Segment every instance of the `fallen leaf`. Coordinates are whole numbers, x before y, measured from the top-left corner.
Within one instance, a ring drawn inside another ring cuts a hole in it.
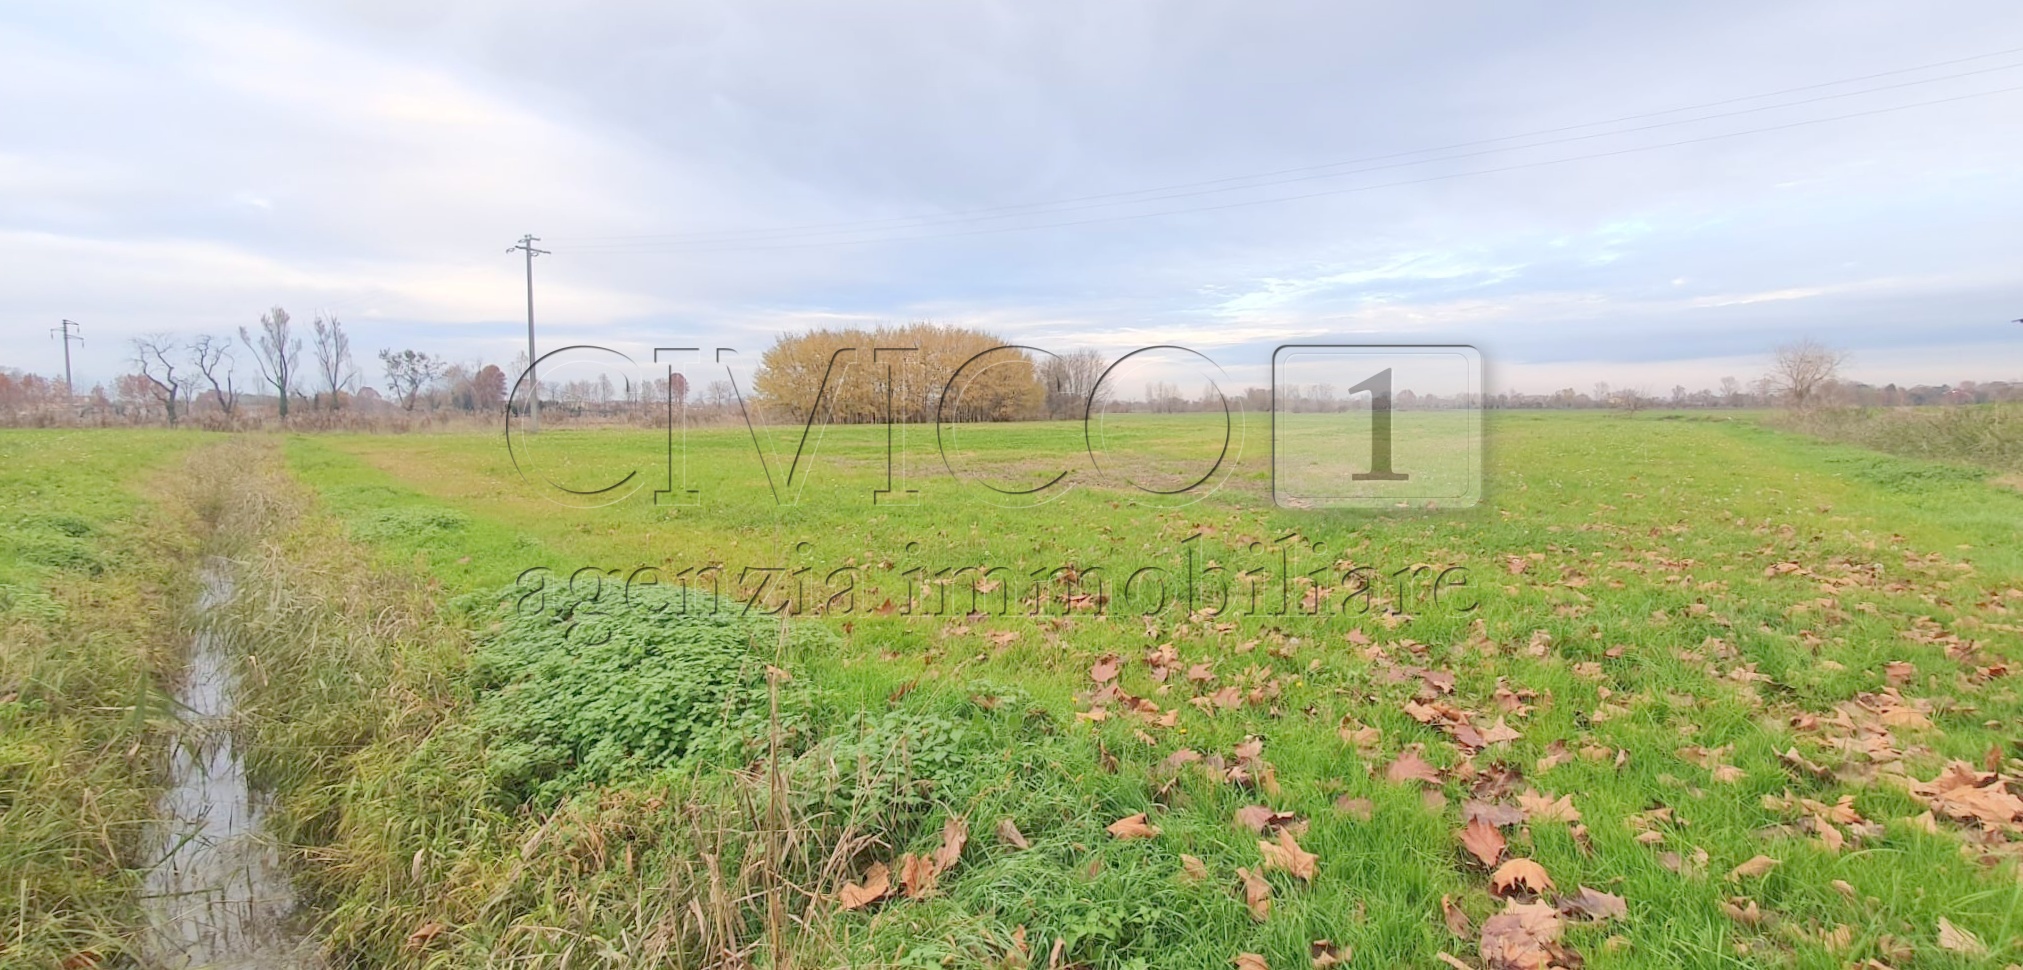
[[[1943,949],[1972,956],[1981,956],[1987,954],[1987,947],[1977,936],[1952,924],[1949,920],[1942,916],[1938,920],[1938,945]]]
[[[884,897],[890,890],[890,875],[888,867],[883,863],[875,863],[868,868],[863,885],[848,883],[840,890],[837,897],[839,904],[846,910],[860,909]]]
[[[1517,796],[1518,803],[1533,822],[1579,822],[1582,816],[1573,804],[1571,794],[1564,795],[1556,800],[1529,789]]]
[[[1099,684],[1110,682],[1117,678],[1119,669],[1119,658],[1115,655],[1107,655],[1090,668],[1089,674],[1092,681]]]
[[[1769,918],[1753,899],[1737,897],[1721,903],[1721,909],[1732,920],[1743,925],[1753,927],[1761,925]]]
[[[1556,909],[1545,903],[1519,904],[1511,902],[1504,912],[1492,916],[1484,923],[1479,949],[1488,970],[1544,970],[1555,963],[1561,952],[1556,944],[1564,927]]]
[[[899,877],[907,899],[919,899],[931,894],[937,883],[939,871],[929,857],[913,853],[905,853],[899,861],[900,871]]]
[[[1521,739],[1522,735],[1507,725],[1503,716],[1499,716],[1495,724],[1489,728],[1481,732],[1481,738],[1487,744],[1494,744],[1508,742]]]
[[[995,830],[995,834],[1000,841],[1020,850],[1030,849],[1030,843],[1010,818],[1005,818],[998,823]]]
[[[1464,910],[1454,904],[1450,896],[1442,895],[1441,904],[1443,922],[1450,933],[1458,938],[1469,939],[1473,937],[1474,931],[1473,921]]]
[[[1254,920],[1261,922],[1267,919],[1270,908],[1271,887],[1258,873],[1246,868],[1239,867],[1236,871],[1243,884],[1245,902]]]
[[[447,929],[444,923],[438,922],[427,922],[420,926],[410,934],[406,941],[407,948],[411,950],[419,950],[428,946],[433,940]]]
[[[1780,862],[1763,855],[1757,855],[1732,869],[1727,875],[1730,880],[1759,877],[1767,873]]]
[[[1275,868],[1284,870],[1298,878],[1310,882],[1316,876],[1318,856],[1302,849],[1289,831],[1282,829],[1277,832],[1277,843],[1259,841],[1258,846],[1264,860],[1262,868],[1267,871]]]
[[[1257,834],[1269,834],[1280,829],[1292,829],[1303,830],[1304,826],[1297,815],[1293,813],[1276,811],[1264,805],[1248,805],[1238,810],[1235,814],[1236,824]]]
[[[1309,949],[1311,964],[1314,970],[1320,970],[1345,964],[1350,960],[1353,952],[1351,948],[1337,945],[1326,939],[1320,939],[1310,942]]]
[[[1180,857],[1184,877],[1189,881],[1194,882],[1205,881],[1209,876],[1209,872],[1203,860],[1195,856],[1183,853]]]
[[[1246,952],[1238,954],[1231,962],[1236,966],[1237,970],[1269,970],[1268,964],[1260,954]]]
[[[1119,839],[1152,838],[1160,835],[1160,829],[1147,823],[1146,813],[1137,813],[1118,820],[1107,827],[1106,832]]]
[[[1596,921],[1614,918],[1623,918],[1627,916],[1627,907],[1625,898],[1580,885],[1577,894],[1559,899],[1559,910],[1566,915],[1580,915]]]
[[[1429,784],[1440,784],[1439,771],[1420,755],[1418,744],[1405,749],[1388,768],[1386,774],[1387,780],[1395,783],[1415,780]]]
[[[1439,951],[1435,958],[1455,970],[1477,970],[1472,965],[1444,951]]]
[[[1507,846],[1505,838],[1496,826],[1477,815],[1457,834],[1462,847],[1477,858],[1485,867],[1494,866],[1501,857]]]
[[[1465,822],[1480,819],[1495,827],[1506,827],[1521,824],[1526,820],[1526,812],[1520,807],[1498,802],[1489,802],[1473,799],[1463,801],[1462,814]]]
[[[1492,892],[1497,895],[1508,895],[1513,889],[1527,891],[1533,894],[1541,894],[1552,891],[1555,887],[1543,867],[1533,860],[1526,858],[1510,859],[1492,873],[1490,883]]]
[[[941,846],[937,848],[932,857],[932,861],[937,873],[948,870],[957,862],[968,838],[967,822],[959,816],[951,816],[944,824]]]

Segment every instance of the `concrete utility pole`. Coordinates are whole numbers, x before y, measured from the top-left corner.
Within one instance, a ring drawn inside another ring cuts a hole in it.
[[[529,367],[527,376],[530,389],[529,433],[538,433],[539,397],[538,382],[535,373],[535,363],[537,356],[535,345],[533,290],[531,261],[537,255],[546,255],[548,251],[537,249],[532,245],[540,239],[525,233],[515,246],[509,248],[506,252],[522,251],[525,255],[526,268],[527,300],[528,352]]]
[[[59,328],[51,328],[50,333],[53,338],[60,333],[63,341],[65,364],[65,380],[66,398],[74,396],[71,364],[70,343],[74,340],[81,344],[83,339],[74,329],[81,332],[81,325],[67,319],[62,319]]]

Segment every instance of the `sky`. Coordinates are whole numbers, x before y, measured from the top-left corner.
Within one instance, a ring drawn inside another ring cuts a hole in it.
[[[1809,336],[1849,352],[1848,375],[1882,384],[2023,379],[2023,7],[2007,1],[1917,5],[1865,0],[1783,4],[1054,2],[526,2],[10,3],[0,22],[0,366],[60,374],[59,319],[80,322],[79,387],[123,373],[136,334],[236,333],[271,306],[344,320],[369,385],[383,346],[507,364],[525,345],[525,265],[506,250],[525,232],[541,237],[534,282],[540,349],[589,342],[648,357],[653,346],[724,346],[755,354],[783,332],[922,320],[973,326],[1047,350],[1185,345],[1242,383],[1265,383],[1273,347],[1287,343],[1468,343],[1481,351],[1492,390],[1544,392],[1602,381],[1663,391],[1761,376],[1776,345]]]

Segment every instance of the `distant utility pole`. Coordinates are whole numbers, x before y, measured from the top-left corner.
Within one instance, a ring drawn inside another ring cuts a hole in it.
[[[59,328],[51,328],[51,336],[55,337],[60,333],[63,341],[65,364],[65,381],[66,397],[74,396],[71,365],[70,344],[74,340],[82,344],[81,325],[67,319],[62,319]]]
[[[529,433],[538,433],[539,396],[538,383],[535,373],[535,362],[537,358],[535,346],[533,287],[531,261],[537,255],[544,255],[549,253],[532,245],[540,239],[529,234],[524,234],[515,247],[509,247],[508,252],[521,251],[525,253],[527,294],[528,358],[529,366],[527,375],[530,388],[530,410]]]

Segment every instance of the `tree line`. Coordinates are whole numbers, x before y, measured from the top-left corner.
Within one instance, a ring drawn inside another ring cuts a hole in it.
[[[749,389],[722,378],[691,385],[681,374],[614,384],[609,376],[539,384],[544,414],[579,420],[658,424],[666,404],[682,406],[688,420],[735,420],[747,412],[756,420],[804,423],[814,414],[841,423],[971,421],[1079,420],[1093,403],[1109,411],[1176,413],[1221,411],[1224,393],[1157,380],[1129,389],[1102,383],[1111,362],[1093,349],[1051,354],[1007,345],[1010,341],[979,329],[916,322],[905,326],[810,331],[781,336],[763,353]],[[337,316],[318,312],[305,329],[278,305],[233,334],[149,334],[131,340],[130,372],[80,397],[49,378],[0,370],[0,423],[138,423],[157,419],[174,426],[196,415],[215,428],[257,423],[269,414],[294,425],[328,423],[339,416],[495,414],[508,404],[510,377],[525,370],[524,354],[506,370],[495,364],[457,362],[413,349],[379,349],[376,356],[385,392],[363,385],[347,331]],[[1587,392],[1568,387],[1546,394],[1433,395],[1402,387],[1392,397],[1397,409],[1487,408],[1639,410],[1786,406],[1802,412],[1824,407],[1959,404],[2023,400],[2023,385],[2001,383],[1881,388],[1842,379],[1845,353],[1807,339],[1777,348],[1770,370],[1750,384],[1725,376],[1716,388],[1671,387],[1669,394],[1597,381]],[[1228,392],[1245,411],[1330,412],[1367,409],[1368,398],[1321,382]]]
[[[503,405],[507,391],[506,373],[497,365],[459,362],[411,349],[379,349],[377,356],[387,393],[365,385],[344,324],[335,314],[317,313],[303,329],[286,309],[277,305],[261,315],[256,327],[239,327],[236,334],[152,332],[129,340],[129,372],[116,376],[109,391],[102,384],[81,395],[55,381],[32,375],[0,374],[0,409],[16,418],[68,406],[79,415],[133,423],[156,419],[174,427],[197,415],[218,426],[233,426],[257,419],[248,409],[255,406],[285,422],[297,420],[305,413],[327,416],[350,410],[371,412],[451,409],[471,413],[493,412]]]

